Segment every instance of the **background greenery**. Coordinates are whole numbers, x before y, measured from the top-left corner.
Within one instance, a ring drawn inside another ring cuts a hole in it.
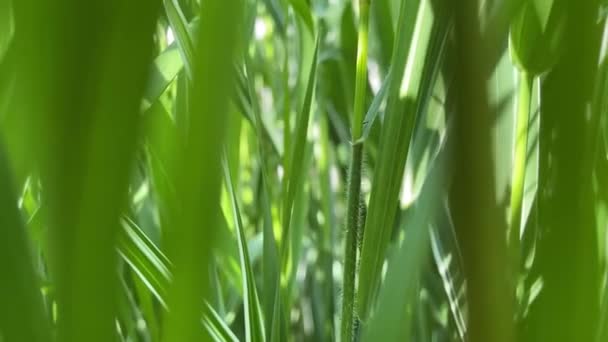
[[[92,0],[0,0],[0,341],[416,341],[608,341],[607,225],[608,221],[608,92],[606,0]]]

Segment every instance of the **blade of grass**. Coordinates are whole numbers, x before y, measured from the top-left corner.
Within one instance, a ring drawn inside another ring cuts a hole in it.
[[[262,313],[257,293],[254,276],[250,260],[248,247],[237,199],[232,183],[229,167],[225,158],[223,161],[224,179],[230,198],[239,245],[239,251],[243,280],[243,302],[245,314],[245,323],[246,339],[248,342],[263,341],[265,340],[264,326],[262,318]]]
[[[375,30],[377,38],[380,43],[380,62],[382,70],[386,72],[389,67],[393,49],[394,35],[394,29],[393,25],[394,21],[392,7],[392,0],[378,0],[371,3],[371,22],[372,26]]]
[[[392,81],[391,78],[391,74],[390,69],[378,92],[374,97],[366,114],[363,123],[363,132],[360,139],[356,142],[364,142],[368,137],[370,133],[374,123],[377,117],[380,112],[380,108],[385,101],[388,91],[390,85]]]
[[[183,65],[177,45],[173,43],[158,56],[157,56],[152,65],[149,77],[143,99],[142,108],[142,112],[147,112],[164,92],[182,69]]]
[[[428,249],[429,227],[433,213],[437,210],[441,201],[442,192],[447,183],[445,178],[447,154],[444,147],[435,160],[419,197],[412,208],[414,212],[411,220],[404,220],[403,228],[405,235],[405,239],[389,260],[387,271],[387,277],[379,293],[379,300],[377,313],[370,320],[363,333],[363,341],[409,341],[411,337],[412,312],[410,311],[417,299],[415,295],[420,277],[420,273],[425,264],[424,257],[425,253]],[[408,272],[403,272],[404,268]]]
[[[195,56],[195,49],[193,40],[188,30],[188,25],[185,17],[179,5],[178,0],[163,0],[163,4],[171,27],[175,35],[177,44],[189,79],[192,79],[194,70]]]
[[[264,247],[263,254],[264,261],[263,265],[264,285],[264,307],[266,340],[272,340],[273,334],[278,337],[277,330],[281,329],[280,314],[275,321],[275,307],[282,311],[282,303],[275,303],[274,300],[280,300],[280,266],[279,257],[276,240],[274,234],[270,200],[269,171],[266,163],[269,155],[261,135],[258,133],[258,154],[260,167],[262,171],[262,184],[261,195],[263,218],[262,217]],[[256,125],[257,132],[261,132],[263,128],[263,122],[255,89],[253,72],[249,58],[246,56],[246,64],[249,95],[251,99]]]
[[[229,99],[234,87],[234,71],[233,60],[240,50],[242,15],[242,2],[238,0],[211,0],[202,2],[200,12],[200,27],[197,38],[196,61],[192,83],[192,94],[198,94],[190,99],[188,133],[185,138],[184,149],[178,160],[178,170],[175,181],[180,206],[175,225],[168,234],[170,257],[174,263],[174,280],[167,297],[169,312],[165,319],[163,341],[189,341],[206,339],[199,326],[200,304],[192,298],[206,298],[209,285],[209,257],[214,244],[216,227],[220,222],[221,213],[218,209],[217,203],[220,198],[221,178],[221,155],[229,108]],[[204,222],[206,227],[201,226]]]
[[[12,8],[12,4],[10,0],[2,0],[0,3],[0,62],[3,58],[10,45],[10,43],[14,34],[14,21]]]
[[[184,68],[184,58],[177,41],[170,45],[157,56],[150,68],[150,75],[144,95],[141,108],[143,112],[149,112],[158,101],[161,96]],[[256,124],[252,115],[251,100],[247,90],[245,78],[240,69],[235,66],[235,70],[237,83],[236,91],[232,94],[232,99],[239,111],[247,121],[256,126]],[[262,133],[263,138],[272,143],[273,152],[280,155],[284,152],[279,149],[279,144],[273,139],[269,129],[264,123],[261,130],[257,130]],[[197,17],[187,25],[187,31],[190,38],[198,34],[200,23]],[[164,0],[171,2],[172,0]]]
[[[308,129],[311,113],[313,94],[316,84],[316,74],[319,45],[319,38],[317,37],[315,45],[315,49],[311,66],[303,105],[297,122],[293,144],[289,157],[289,176],[286,180],[286,193],[285,200],[283,204],[283,233],[281,237],[281,251],[280,256],[283,270],[285,269],[289,247],[291,219],[293,206],[297,191],[302,188],[301,179],[303,172],[302,166],[304,161],[302,157],[304,154],[307,143],[307,139]]]
[[[172,276],[171,272],[172,266],[170,262],[164,254],[149,239],[137,224],[126,216],[122,221],[122,228],[119,236],[117,248],[121,256],[165,310],[166,308],[166,294],[171,282]],[[203,301],[202,313],[203,325],[209,332],[216,342],[229,341],[239,341],[237,339],[221,317],[207,301]]]
[[[119,226],[119,213],[126,204],[128,178],[138,130],[138,107],[145,83],[145,66],[152,57],[152,35],[160,3],[153,1],[111,1],[88,3],[67,0],[54,2],[26,1],[15,3],[15,18],[19,25],[15,43],[21,57],[17,66],[19,78],[15,99],[15,110],[30,122],[47,203],[51,251],[48,259],[57,298],[57,339],[63,341],[112,341],[116,336],[117,283],[114,242]],[[28,47],[39,34],[45,34],[44,44]],[[33,101],[31,94],[38,94]]]
[[[32,261],[30,248],[26,229],[17,206],[17,201],[3,144],[0,144],[0,189],[0,207],[2,211],[0,219],[0,271],[2,278],[0,284],[0,334],[5,341],[24,341],[41,342],[50,341],[49,323],[46,316],[42,299],[39,281]]]
[[[302,20],[305,24],[311,36],[314,36],[315,28],[314,22],[310,7],[305,0],[288,0],[294,10],[297,14]]]
[[[320,181],[322,213],[325,221],[322,229],[320,245],[321,245],[321,266],[323,270],[322,286],[323,290],[322,298],[325,315],[321,315],[320,320],[323,325],[323,333],[322,337],[328,340],[333,340],[337,337],[334,331],[334,313],[335,309],[333,271],[334,254],[333,250],[335,241],[334,237],[335,233],[334,227],[336,219],[334,215],[335,209],[334,201],[335,197],[331,188],[331,181],[330,168],[332,164],[332,154],[329,136],[330,135],[329,120],[326,113],[320,117],[321,136],[320,140],[321,150],[321,155],[317,159]]]
[[[509,241],[511,245],[511,253],[514,281],[516,281],[519,274],[521,249],[520,251],[521,225],[523,219],[522,212],[526,167],[528,156],[528,138],[531,101],[534,76],[522,70],[519,80],[519,91],[516,128],[514,141],[515,143],[512,176],[512,183],[510,204]]]
[[[215,336],[215,341],[218,342],[224,341],[229,342],[238,342],[238,339],[232,332],[223,320],[219,315],[208,302],[205,302],[203,312],[203,323],[206,328],[211,332],[212,336]]]
[[[395,215],[397,199],[407,156],[409,143],[414,120],[415,100],[417,93],[416,82],[412,81],[409,73],[404,83],[408,92],[407,96],[402,96],[401,89],[407,62],[410,73],[419,73],[412,64],[419,58],[420,52],[416,50],[420,40],[415,39],[414,29],[420,32],[422,24],[427,24],[430,9],[425,1],[408,0],[401,3],[397,34],[392,61],[392,78],[389,90],[385,120],[382,130],[378,162],[372,184],[372,189],[364,232],[360,262],[358,307],[359,319],[366,320],[369,316],[380,280],[381,270]],[[410,55],[410,50],[417,52]]]

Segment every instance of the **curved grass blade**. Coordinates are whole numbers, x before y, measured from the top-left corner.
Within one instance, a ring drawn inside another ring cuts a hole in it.
[[[456,276],[453,273],[450,266],[459,259],[452,254],[447,254],[444,249],[441,239],[440,233],[435,225],[430,230],[430,238],[432,253],[441,277],[444,291],[448,300],[449,308],[459,336],[461,341],[466,341],[466,324],[464,311],[459,301],[459,296],[460,290],[464,291],[464,281],[457,282]],[[453,226],[449,229],[453,232]],[[447,223],[451,226],[451,222]],[[453,243],[456,244],[455,240]]]
[[[142,105],[142,112],[147,112],[164,92],[182,69],[183,67],[183,63],[177,45],[174,43],[168,47],[158,56],[157,56],[152,65],[148,82],[144,93]]]
[[[225,341],[238,342],[238,339],[211,305],[205,301],[203,309],[203,324],[208,330],[214,338],[215,341],[218,342]]]
[[[148,288],[164,307],[166,307],[166,291],[170,282],[171,277],[170,268],[172,267],[169,261],[164,255],[137,225],[130,219],[126,217],[122,219],[122,229],[118,239],[118,250],[122,257],[131,267]]]
[[[297,14],[302,20],[306,26],[312,36],[314,36],[315,28],[314,22],[310,7],[305,0],[289,0],[292,7]]]
[[[146,287],[162,305],[166,310],[166,294],[172,278],[171,271],[172,265],[168,259],[154,244],[146,235],[136,223],[129,218],[124,217],[122,221],[122,228],[119,236],[117,248],[121,256],[136,274]],[[208,302],[204,301],[202,313],[204,327],[205,327],[216,342],[231,341],[239,341],[234,334],[219,315]]]
[[[239,245],[239,251],[243,280],[243,302],[245,314],[245,321],[246,339],[248,342],[265,341],[264,328],[259,301],[256,288],[254,275],[249,257],[249,252],[240,213],[237,199],[234,190],[227,161],[224,159],[222,162],[225,183],[229,194],[236,228]]]
[[[185,68],[190,80],[192,80],[195,60],[195,51],[193,39],[189,31],[187,22],[179,5],[178,0],[163,0],[165,11],[171,27],[175,33],[176,40],[179,47],[179,51],[183,59]]]

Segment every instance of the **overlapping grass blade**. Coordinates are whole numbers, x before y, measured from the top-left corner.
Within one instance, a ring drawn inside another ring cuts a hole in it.
[[[160,302],[165,307],[166,292],[171,279],[171,265],[168,259],[164,255],[135,223],[129,218],[123,218],[122,223],[122,229],[118,239],[117,247],[119,252],[123,258],[137,274],[147,287]]]
[[[187,74],[191,80],[193,76],[195,59],[195,44],[188,30],[188,23],[179,5],[178,0],[163,0],[163,4],[171,27],[175,35],[176,40]]]
[[[430,240],[433,256],[442,280],[444,290],[448,299],[449,309],[456,327],[458,335],[462,341],[465,341],[466,329],[466,323],[464,314],[459,301],[459,293],[463,292],[464,281],[457,283],[454,274],[451,273],[452,265],[459,260],[458,255],[454,255],[455,253],[448,254],[444,249],[440,233],[436,227],[432,227],[430,231]]]
[[[122,221],[122,228],[119,236],[117,248],[121,256],[137,275],[147,288],[161,304],[166,309],[166,294],[171,282],[172,277],[171,272],[172,265],[165,255],[149,239],[137,224],[126,216]],[[229,341],[238,341],[230,329],[219,315],[207,301],[204,301],[202,308],[203,325],[216,342]]]
[[[420,273],[425,264],[424,259],[425,254],[428,249],[429,228],[433,215],[440,205],[446,182],[446,167],[447,155],[445,147],[436,157],[420,196],[411,208],[414,212],[411,220],[404,220],[403,228],[405,235],[405,239],[389,260],[387,271],[387,277],[379,293],[377,312],[364,327],[363,341],[406,341],[411,339],[412,314],[411,309],[416,300],[416,290],[419,285]]]
[[[183,69],[183,63],[176,43],[173,43],[156,58],[151,68],[150,75],[143,98],[142,111],[145,112],[153,105],[177,76],[177,74]]]

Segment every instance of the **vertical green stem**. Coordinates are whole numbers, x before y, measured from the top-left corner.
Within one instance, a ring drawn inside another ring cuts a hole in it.
[[[512,174],[512,183],[510,205],[511,210],[510,215],[510,242],[512,246],[511,250],[514,266],[514,276],[516,276],[519,268],[519,254],[522,207],[526,167],[529,117],[532,88],[533,88],[533,76],[525,71],[521,71],[520,78],[518,101],[518,107],[515,138],[515,147]]]
[[[363,122],[363,115],[367,86],[368,23],[369,19],[369,0],[359,0],[359,21],[358,44],[354,108],[351,131],[353,144],[351,162],[349,170],[348,191],[347,195],[346,234],[344,260],[343,297],[341,331],[341,341],[346,342],[353,341],[355,300],[355,285],[357,262],[357,243],[359,220],[359,215],[361,180],[361,171],[363,144],[358,141],[361,137]]]
[[[354,106],[354,110],[351,130],[353,141],[355,141],[361,137],[362,130],[363,116],[367,86],[367,67],[368,45],[369,1],[371,0],[359,0],[360,17],[358,37],[358,45],[356,69],[356,76]]]
[[[347,196],[347,209],[346,236],[344,258],[343,293],[341,330],[342,342],[349,342],[353,340],[353,334],[355,291],[356,268],[357,264],[356,258],[357,254],[357,231],[359,219],[359,205],[361,178],[361,172],[362,154],[363,148],[362,144],[354,144],[352,150],[352,157],[350,167],[348,184],[349,188]]]

